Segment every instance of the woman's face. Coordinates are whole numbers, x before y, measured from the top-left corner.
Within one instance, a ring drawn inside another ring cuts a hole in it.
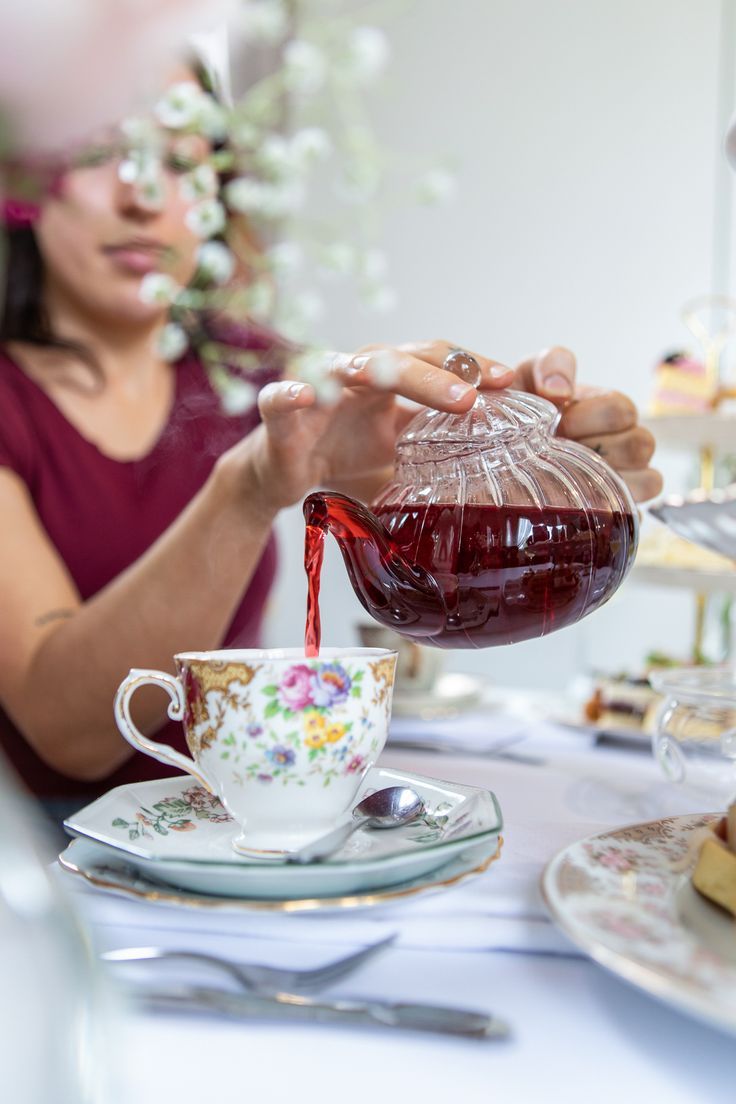
[[[181,195],[181,175],[203,161],[211,151],[206,139],[196,135],[173,135],[167,144],[160,174],[162,193],[157,203],[147,200],[136,185],[121,179],[121,151],[115,140],[100,143],[101,158],[66,172],[56,195],[46,200],[34,229],[44,262],[46,291],[54,301],[66,303],[101,325],[152,325],[167,312],[160,304],[146,304],[139,298],[143,276],[153,272],[167,273],[183,286],[191,280],[196,267],[196,253],[200,240],[187,225],[186,216],[194,203]]]

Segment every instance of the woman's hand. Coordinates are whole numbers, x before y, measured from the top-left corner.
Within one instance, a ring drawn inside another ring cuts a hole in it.
[[[249,469],[248,490],[266,515],[298,501],[314,486],[381,485],[393,461],[396,440],[416,411],[396,401],[399,397],[455,414],[470,410],[477,391],[441,367],[453,345],[445,341],[405,344],[395,348],[368,346],[353,354],[325,354],[328,374],[341,386],[334,404],[319,403],[312,385],[290,380],[268,385],[258,397],[263,424],[232,452],[241,459],[245,453]],[[637,502],[653,497],[661,488],[661,476],[648,465],[655,447],[652,435],[637,424],[637,408],[624,394],[576,385],[576,360],[568,350],[553,347],[513,370],[473,352],[481,370],[480,389],[499,389],[510,385],[548,398],[563,409],[559,433],[596,450],[624,478]]]
[[[288,380],[267,385],[258,396],[262,425],[230,453],[245,455],[249,466],[249,495],[255,492],[265,512],[296,503],[314,486],[339,486],[352,491],[360,484],[375,491],[386,479],[393,462],[396,439],[417,411],[399,404],[398,397],[453,413],[469,411],[478,392],[441,367],[451,347],[445,341],[390,347],[369,346],[352,355],[325,353],[327,373],[341,388],[334,404],[319,403],[312,385]],[[476,356],[482,372],[482,387],[502,387],[512,383],[513,371],[487,358]]]
[[[655,450],[655,439],[649,431],[638,424],[638,411],[633,402],[621,392],[591,387],[576,383],[576,363],[574,355],[565,348],[553,347],[521,363],[515,371],[512,386],[540,395],[560,406],[563,412],[557,433],[595,450],[626,482],[635,501],[640,502],[653,498],[661,492],[663,482],[660,472],[648,465]]]

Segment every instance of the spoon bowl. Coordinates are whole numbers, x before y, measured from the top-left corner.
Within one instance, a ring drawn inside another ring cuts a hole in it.
[[[399,827],[413,821],[425,811],[424,800],[410,787],[395,786],[384,788],[366,796],[354,809],[352,820],[346,824],[340,825],[330,832],[288,856],[286,862],[304,864],[323,861],[337,851],[356,830],[362,827],[384,829]]]
[[[414,819],[424,811],[424,801],[411,787],[401,786],[393,786],[376,791],[363,798],[353,810],[353,818],[362,822],[361,826],[369,826],[373,828],[390,828],[402,825]]]

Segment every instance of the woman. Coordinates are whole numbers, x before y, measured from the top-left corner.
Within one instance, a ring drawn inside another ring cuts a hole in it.
[[[49,804],[61,800],[68,809],[121,782],[166,774],[171,769],[134,753],[115,728],[111,710],[115,689],[130,666],[170,669],[174,652],[234,645],[257,646],[265,601],[276,571],[272,525],[279,510],[296,502],[314,485],[329,485],[368,498],[384,479],[397,434],[411,415],[394,401],[397,395],[455,413],[469,409],[477,392],[440,369],[450,345],[440,341],[401,346],[396,352],[396,380],[390,390],[372,383],[377,348],[332,357],[331,369],[343,388],[337,403],[320,406],[311,385],[279,379],[285,348],[262,331],[248,330],[241,343],[260,354],[259,409],[238,417],[226,417],[196,355],[187,353],[173,366],[156,354],[154,339],[166,321],[166,307],[140,300],[143,276],[164,269],[185,285],[195,273],[197,241],[186,222],[188,205],[176,183],[176,149],[172,149],[162,205],[151,205],[120,174],[117,156],[69,170],[31,228],[12,232],[0,365],[0,703],[0,744],[30,789]],[[636,424],[636,409],[623,395],[580,393],[564,414],[561,431],[596,448],[622,471],[637,499],[657,494],[660,478],[649,466],[654,440]],[[573,398],[575,365],[571,354],[558,348],[511,370],[480,356],[484,387],[523,386],[563,403]],[[152,733],[165,721],[165,704],[156,692],[139,695],[138,726]],[[181,747],[180,733],[163,736]]]

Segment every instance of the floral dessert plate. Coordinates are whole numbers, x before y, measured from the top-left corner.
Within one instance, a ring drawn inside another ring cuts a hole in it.
[[[483,872],[501,855],[502,837],[488,834],[469,842],[433,872],[388,887],[372,889],[356,885],[353,889],[348,889],[349,879],[345,879],[345,889],[339,893],[333,892],[334,884],[323,896],[317,884],[313,895],[301,897],[286,896],[282,898],[266,895],[262,898],[197,893],[168,886],[140,871],[134,858],[87,839],[76,838],[59,857],[59,865],[68,873],[99,889],[116,895],[171,907],[180,907],[222,912],[327,912],[371,908],[452,886]]]
[[[673,817],[613,830],[573,844],[562,850],[548,865],[542,877],[542,891],[552,917],[573,942],[602,965],[656,997],[717,1027],[736,1034],[736,928],[732,917],[696,893],[690,879],[705,828],[717,818],[716,814]]]
[[[496,797],[487,790],[446,782],[398,770],[376,767],[367,773],[355,802],[373,790],[396,785],[411,786],[425,800],[425,815],[403,827],[379,832],[360,828],[328,862],[303,866],[243,857],[232,850],[231,841],[236,828],[218,800],[185,776],[126,785],[114,789],[64,822],[70,834],[86,837],[124,854],[132,866],[147,877],[195,891],[233,896],[279,898],[351,893],[390,885],[422,876],[443,865],[476,841],[493,848],[503,825]]]

